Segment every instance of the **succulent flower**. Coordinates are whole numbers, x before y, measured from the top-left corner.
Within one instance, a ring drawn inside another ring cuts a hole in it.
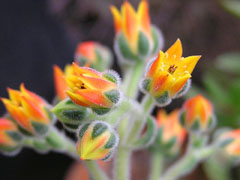
[[[15,152],[19,149],[20,145],[20,143],[23,138],[21,134],[18,130],[17,126],[10,120],[4,117],[3,117],[1,118],[0,119],[0,151],[3,152],[11,153]]]
[[[20,91],[11,89],[12,88],[8,88],[9,99],[5,98],[1,99],[10,115],[16,122],[19,126],[20,130],[25,133],[29,135],[42,135],[46,134],[49,128],[49,126],[53,118],[52,114],[49,110],[50,106],[47,102],[40,97],[34,93],[30,91],[25,88],[24,84],[21,84],[20,89]]]
[[[119,102],[120,98],[120,94],[118,86],[119,78],[117,74],[111,71],[107,72],[101,73],[93,69],[85,67],[80,67],[73,62],[73,75],[68,75],[66,79],[70,89],[66,91],[71,100],[78,105],[90,108],[98,114],[103,114],[109,111],[115,104]]]
[[[173,98],[176,98],[183,95],[188,89],[190,85],[190,80],[192,71],[193,71],[196,64],[201,56],[191,56],[184,58],[182,56],[182,48],[181,41],[178,39],[165,53],[160,51],[158,56],[151,62],[148,67],[144,78],[140,85],[143,91],[149,94],[154,97],[156,101],[159,106],[165,106],[169,104]]]
[[[94,121],[94,122],[84,124],[84,125],[80,127],[78,134],[78,138],[79,138],[77,145],[77,151],[79,155],[81,160],[104,160],[108,159],[111,155],[113,151],[118,144],[118,136],[111,126],[105,122],[98,121]]]
[[[191,131],[197,131],[204,132],[209,130],[213,128],[215,124],[215,119],[212,104],[205,98],[201,95],[200,94],[196,96],[187,100],[184,104],[181,110],[180,117],[180,121],[182,125],[182,126]]]
[[[179,110],[175,110],[173,111],[169,114],[167,114],[165,110],[162,109],[158,111],[156,119],[157,119],[158,133],[157,140],[163,149],[164,147],[166,152],[178,152],[185,139],[187,134],[184,128],[180,125],[179,120]],[[159,150],[159,145],[158,148]]]
[[[90,67],[99,71],[103,71],[109,68],[112,62],[112,55],[109,49],[106,47],[96,42],[92,41],[86,41],[88,42],[79,43],[76,50],[75,55],[75,61],[81,66]]]
[[[60,66],[54,65],[53,67],[54,75],[54,79],[55,89],[57,97],[58,100],[62,100],[66,98],[67,98],[66,89],[67,91],[68,87],[66,80],[66,76],[70,74],[72,74],[72,66],[70,65],[66,65],[64,71],[64,72],[58,67]]]
[[[163,43],[162,37],[158,29],[150,25],[151,24],[148,9],[148,5],[147,0],[142,0],[139,5],[137,12],[134,9],[131,4],[127,1],[124,2],[121,8],[121,11],[118,11],[116,7],[112,6],[110,8],[113,15],[116,34],[115,49],[119,58],[124,60],[131,61],[135,61],[141,58],[145,57],[149,57],[155,54],[161,47]]]

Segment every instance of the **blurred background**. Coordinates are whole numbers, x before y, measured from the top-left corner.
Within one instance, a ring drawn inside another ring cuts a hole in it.
[[[37,93],[51,102],[54,96],[52,65],[57,64],[63,68],[65,64],[73,62],[73,56],[77,43],[89,40],[96,40],[106,45],[112,49],[114,33],[112,18],[108,7],[113,4],[119,7],[123,0],[10,0],[1,0],[0,6],[0,97],[7,97],[6,87],[18,88],[21,82],[24,82],[27,88]],[[184,51],[183,55],[201,54],[202,58],[193,74],[193,87],[189,95],[201,92],[210,98],[214,104],[219,122],[218,127],[225,126],[236,128],[240,128],[240,4],[240,0],[149,0],[151,22],[161,29],[165,38],[165,48],[169,47],[178,37],[182,40]],[[74,165],[72,176],[67,175],[68,170],[74,162],[71,158],[55,153],[44,155],[39,154],[31,150],[24,149],[17,157],[7,157],[0,155],[1,180],[48,180],[74,179],[75,172],[80,180],[86,179],[79,169],[81,165]],[[134,162],[134,180],[145,180],[148,166],[148,160],[146,152],[138,152],[133,156],[138,158]],[[193,173],[183,179],[201,180],[212,179],[203,173],[207,166],[201,165]],[[231,171],[232,180],[240,179],[240,168],[235,166]],[[176,100],[169,109],[181,105],[182,100]],[[136,7],[140,0],[129,0]],[[0,103],[0,114],[4,115],[5,110]],[[113,68],[118,71],[116,62]]]

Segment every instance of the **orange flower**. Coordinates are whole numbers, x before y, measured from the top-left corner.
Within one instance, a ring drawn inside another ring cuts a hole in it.
[[[180,147],[183,143],[186,137],[186,132],[179,123],[179,110],[175,110],[173,111],[169,114],[167,114],[165,110],[161,109],[162,110],[158,111],[157,118],[157,125],[159,129],[161,129],[162,134],[161,135],[161,140],[163,144],[165,144],[172,143],[172,147],[176,148],[173,150],[176,150],[180,148]]]
[[[184,104],[181,111],[180,120],[183,126],[187,128],[187,129],[198,130],[200,130],[199,129],[203,131],[208,129],[212,127],[215,123],[213,108],[210,102],[205,98],[201,95],[200,94],[196,96],[187,100]]]
[[[235,129],[237,130],[231,130],[233,131],[223,133],[220,137],[221,142],[222,141],[226,141],[228,142],[226,146],[224,148],[225,152],[230,155],[235,156],[240,156],[240,129]]]
[[[7,152],[12,152],[18,149],[20,144],[19,144],[22,139],[22,136],[18,130],[17,126],[11,121],[8,119],[3,117],[1,118],[0,119],[0,151]]]
[[[108,48],[96,42],[92,41],[86,41],[88,42],[79,43],[76,50],[75,55],[75,59],[79,64],[81,66],[90,67],[99,71],[102,71],[109,68],[111,64],[112,56]]]
[[[66,98],[67,97],[66,90],[68,89],[68,85],[67,84],[66,79],[65,79],[68,74],[72,74],[72,66],[69,65],[65,66],[65,68],[64,72],[58,67],[60,66],[54,65],[53,67],[54,75],[54,79],[55,89],[58,100],[62,100]]]
[[[92,69],[84,67],[80,67],[73,62],[72,68],[73,66],[73,75],[68,75],[66,79],[70,89],[66,91],[66,92],[73,102],[81,106],[92,108],[96,112],[100,114],[105,113],[101,110],[109,110],[115,104],[120,100],[120,94],[118,90],[118,78],[115,74],[110,72],[108,73],[101,73]]]
[[[8,88],[9,99],[5,98],[2,98],[2,102],[3,102],[7,110],[11,116],[17,123],[22,129],[31,134],[37,134],[41,135],[46,133],[48,131],[48,127],[50,123],[52,118],[51,114],[48,109],[49,108],[49,104],[44,100],[40,97],[34,93],[30,91],[25,88],[24,84],[21,84],[20,89],[20,91]]]
[[[156,28],[151,27],[151,24],[148,9],[148,5],[147,0],[142,0],[140,3],[137,11],[135,11],[131,4],[127,1],[124,2],[122,6],[120,12],[115,6],[111,6],[110,8],[114,18],[115,31],[116,31],[118,38],[118,45],[122,54],[125,59],[134,58],[132,55],[136,56],[141,55],[145,56],[147,55],[151,55],[156,52],[159,46],[159,40],[160,34]],[[120,46],[124,43],[125,44],[123,48]],[[126,54],[126,50],[130,52]]]
[[[188,80],[191,78],[191,74],[196,64],[201,56],[191,56],[184,58],[182,56],[182,48],[181,41],[178,39],[165,53],[160,51],[158,56],[149,66],[144,79],[142,83],[142,87],[144,91],[155,97],[159,105],[166,105],[170,103],[172,99],[180,96],[185,93],[188,89],[189,84]]]

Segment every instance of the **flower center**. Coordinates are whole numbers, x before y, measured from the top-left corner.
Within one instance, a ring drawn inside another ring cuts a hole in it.
[[[168,69],[168,71],[171,75],[172,74],[176,71],[176,69],[179,67],[175,66],[175,64],[171,65],[170,66]]]

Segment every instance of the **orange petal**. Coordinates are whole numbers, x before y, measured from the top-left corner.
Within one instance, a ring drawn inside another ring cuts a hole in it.
[[[74,71],[75,75],[81,75],[83,74],[90,77],[97,77],[95,78],[101,77],[101,73],[93,69],[85,67],[80,67],[75,63],[72,64],[73,68],[73,73]]]
[[[114,24],[116,33],[120,32],[122,29],[122,21],[120,13],[115,6],[110,6],[110,9],[113,15],[114,20]]]
[[[200,56],[190,56],[185,58],[179,61],[181,61],[181,66],[177,68],[179,69],[176,70],[176,74],[178,70],[179,72],[179,70],[183,72],[186,71],[190,72],[188,73],[191,74],[200,58],[202,57]]]
[[[168,88],[172,86],[173,79],[172,75],[169,75],[169,73],[164,71],[162,72],[160,72],[154,77],[153,82],[152,89],[153,87],[152,92],[154,96],[156,96],[160,95],[166,91],[167,91],[170,89]]]
[[[176,57],[176,59],[180,59],[182,56],[182,45],[180,39],[177,39],[175,43],[165,52],[169,54],[168,55],[170,58],[175,55]]]
[[[53,68],[54,72],[54,76],[55,90],[57,95],[60,99],[61,100],[65,99],[67,96],[65,92],[68,88],[68,86],[64,76],[64,74],[60,68],[56,65],[54,65]]]
[[[8,93],[11,100],[13,102],[17,104],[19,104],[21,99],[21,92],[17,90],[14,90],[10,88],[7,88]]]
[[[108,108],[112,107],[113,104],[103,95],[101,91],[96,90],[92,90],[84,89],[83,90],[79,90],[75,93],[82,97],[82,98],[86,100],[84,101],[92,104],[93,104],[93,107],[103,107]]]
[[[189,78],[191,78],[191,75],[189,74],[187,74],[179,78],[175,81],[173,85],[170,89],[169,92],[171,97],[174,97],[184,86]]]
[[[67,94],[72,101],[77,104],[81,106],[87,107],[91,107],[93,104],[87,101],[81,96],[80,96],[77,94],[69,90],[65,92],[67,93]]]
[[[93,60],[96,59],[95,56],[95,45],[96,43],[92,41],[88,41],[86,42],[80,43],[77,47],[75,54],[75,56],[79,56],[81,55],[89,59],[89,60]]]
[[[144,32],[148,34],[148,36],[152,37],[151,36],[151,29],[150,20],[148,6],[147,0],[142,0],[140,3],[139,7],[138,8],[138,21],[140,22],[142,29],[143,27]]]

